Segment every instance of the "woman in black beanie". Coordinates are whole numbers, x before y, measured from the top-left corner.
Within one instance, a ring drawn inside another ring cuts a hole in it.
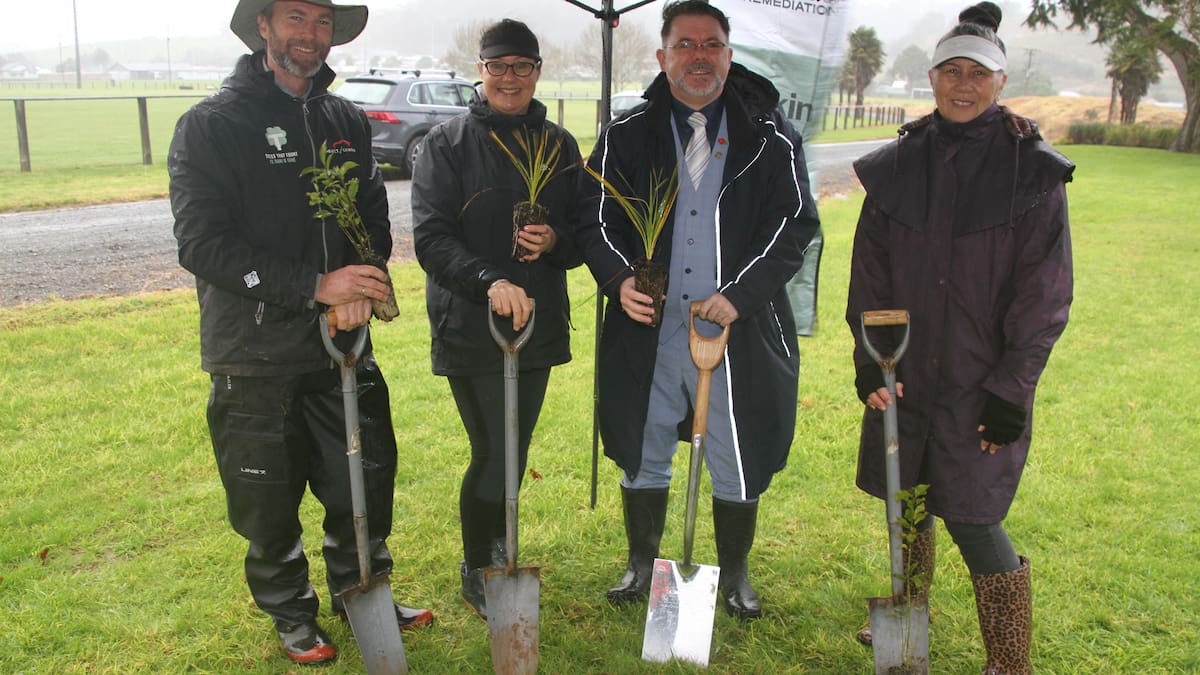
[[[537,38],[523,22],[505,18],[482,31],[477,69],[481,80],[467,112],[433,128],[427,135],[413,173],[411,190],[415,254],[427,274],[426,297],[432,342],[433,374],[446,376],[470,444],[470,461],[461,485],[460,512],[464,554],[461,570],[463,599],[482,617],[487,618],[481,569],[505,558],[504,464],[505,434],[503,355],[488,331],[488,302],[515,332],[525,328],[536,305],[535,329],[520,353],[518,428],[520,476],[524,474],[529,445],[547,389],[551,368],[571,360],[566,270],[582,264],[571,230],[580,155],[576,141],[568,132],[546,118],[546,107],[533,97],[542,65]],[[543,139],[546,149],[560,148],[538,201],[546,210],[545,221],[523,226],[514,238],[514,205],[530,193],[508,152],[525,164]]]

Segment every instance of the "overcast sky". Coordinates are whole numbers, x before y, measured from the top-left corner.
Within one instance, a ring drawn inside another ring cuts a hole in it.
[[[73,16],[78,20],[80,44],[149,37],[209,36],[227,33],[229,19],[236,4],[233,0],[75,0],[5,0],[4,18],[8,30],[0,46],[1,53],[74,45]],[[901,35],[911,27],[911,23],[928,12],[942,10],[947,16],[946,30],[957,11],[969,4],[968,0],[919,0],[917,4],[888,0],[849,0],[852,4],[851,26],[868,25],[874,27],[885,43]],[[656,23],[659,1],[630,13],[629,17]],[[419,0],[368,0],[367,4],[373,10],[402,7]],[[524,9],[562,0],[525,0],[516,4]],[[614,0],[614,7],[619,9],[633,4],[633,0]],[[430,3],[432,9],[453,7],[455,3]],[[585,5],[601,7],[601,0],[584,0]]]

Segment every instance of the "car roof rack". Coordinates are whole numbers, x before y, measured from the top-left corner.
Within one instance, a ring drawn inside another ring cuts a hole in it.
[[[383,67],[374,67],[369,69],[369,74],[374,75],[379,75],[398,74],[403,75],[410,74],[415,77],[419,77],[423,74],[438,74],[447,76],[452,78],[456,76],[455,70],[435,69],[414,69]]]

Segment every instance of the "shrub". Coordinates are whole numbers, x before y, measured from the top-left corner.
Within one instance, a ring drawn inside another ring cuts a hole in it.
[[[1167,149],[1174,140],[1178,132],[1177,128],[1165,126],[1131,125],[1111,125],[1096,123],[1075,123],[1068,127],[1067,142],[1072,144],[1105,145]]]
[[[1068,142],[1074,144],[1103,145],[1105,141],[1105,132],[1107,125],[1099,123],[1075,123],[1068,126],[1067,138]]]
[[[1178,133],[1177,129],[1169,127],[1137,125],[1120,125],[1109,128],[1106,134],[1105,143],[1110,145],[1167,149]]]

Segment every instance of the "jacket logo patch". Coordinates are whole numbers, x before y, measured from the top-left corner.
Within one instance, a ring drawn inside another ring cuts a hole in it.
[[[287,142],[287,134],[285,130],[276,126],[267,128],[265,133],[267,142],[278,151],[282,151]]]
[[[350,141],[346,139],[339,139],[332,142],[329,146],[329,152],[332,154],[355,153],[356,149],[352,145]]]
[[[244,283],[246,284],[247,288],[253,288],[261,283],[261,282],[256,270],[253,270],[243,276]]]
[[[264,157],[269,164],[277,165],[282,164],[297,164],[299,159],[299,151],[286,151],[282,150],[287,143],[287,132],[280,127],[274,126],[267,128],[265,132],[266,141],[277,151],[265,153]]]

